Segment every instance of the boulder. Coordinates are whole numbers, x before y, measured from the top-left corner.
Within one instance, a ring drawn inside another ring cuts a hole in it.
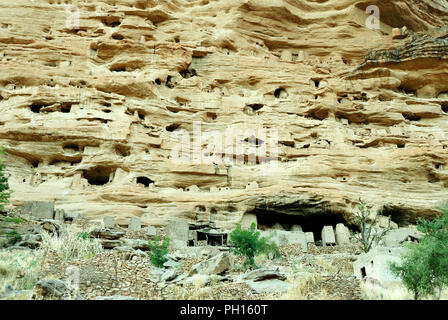
[[[273,270],[265,268],[260,268],[262,269],[257,269],[252,271],[246,272],[242,277],[243,280],[257,281],[261,281],[265,280],[272,279],[286,280],[286,277],[282,274],[275,270]]]
[[[227,252],[223,252],[207,260],[201,262],[193,266],[190,272],[190,276],[196,274],[203,274],[210,275],[215,274],[219,275],[223,273],[229,269],[230,265],[230,256]]]
[[[293,285],[287,282],[277,279],[270,279],[272,280],[260,281],[248,281],[247,283],[250,288],[256,293],[258,294],[269,293],[284,293],[286,292],[293,287]]]
[[[65,281],[54,279],[41,279],[36,285],[36,290],[39,295],[44,298],[70,299],[74,298],[78,300],[83,300],[82,296],[73,292],[67,285]]]
[[[123,246],[123,242],[119,240],[118,240],[100,239],[100,242],[103,248],[106,249],[113,249],[116,247]]]
[[[144,251],[148,251],[150,250],[149,245],[147,240],[137,239],[122,239],[126,245],[127,245],[134,249],[138,249]]]
[[[59,224],[56,220],[45,220],[41,222],[40,223],[41,228],[50,234],[53,235],[59,236],[60,234],[60,228],[61,228]]]
[[[22,240],[16,244],[16,246],[21,247],[23,247],[31,249],[36,249],[40,247],[40,244],[42,240],[42,238],[40,234],[26,234],[22,236]]]
[[[110,240],[115,240],[120,238],[126,234],[123,232],[118,231],[109,229],[106,229],[96,228],[89,233],[89,236],[93,238],[98,238]]]

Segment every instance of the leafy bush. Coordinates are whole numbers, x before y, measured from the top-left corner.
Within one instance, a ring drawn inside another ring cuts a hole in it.
[[[4,174],[4,167],[1,157],[0,159],[0,211],[3,211],[4,208],[3,205],[9,202],[10,194],[8,180],[6,176]],[[5,155],[6,153],[3,148],[1,149],[0,150],[0,155]]]
[[[22,239],[21,235],[15,230],[11,231],[10,231],[7,235],[8,244],[12,245],[16,244],[16,243],[21,241]]]
[[[89,238],[89,236],[87,232],[82,232],[78,234],[78,238],[84,240],[90,239]]]
[[[149,240],[148,243],[150,250],[151,251],[147,254],[150,256],[151,262],[154,265],[158,267],[163,267],[163,264],[169,260],[165,257],[168,253],[170,241],[170,237],[165,237],[164,241],[159,240],[158,236],[155,236],[153,241]]]
[[[248,266],[258,268],[255,262],[254,258],[259,254],[273,255],[275,257],[280,257],[281,255],[279,250],[276,244],[270,241],[269,238],[263,237],[260,238],[260,232],[256,231],[256,226],[253,222],[249,230],[242,230],[240,224],[237,225],[237,228],[230,233],[230,241],[231,251],[236,254],[244,256],[246,259],[243,266],[248,267]]]
[[[415,300],[431,295],[435,296],[441,292],[442,288],[448,286],[448,248],[446,244],[448,243],[448,201],[446,201],[442,207],[437,207],[443,214],[430,221],[419,219],[418,224],[418,230],[425,234],[418,244],[411,244],[409,247],[410,251],[404,256],[401,265],[393,263],[390,266],[392,273],[402,279],[403,283],[408,290],[413,292]]]

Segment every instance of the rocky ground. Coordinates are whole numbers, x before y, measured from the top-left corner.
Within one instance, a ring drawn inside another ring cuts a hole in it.
[[[270,299],[309,299],[358,300],[363,298],[359,281],[353,276],[353,263],[360,252],[353,243],[345,246],[319,247],[310,243],[308,253],[303,253],[297,245],[279,247],[283,258],[270,260],[265,256],[257,256],[256,261],[262,268],[252,271],[243,269],[244,258],[231,254],[228,247],[192,247],[182,250],[171,250],[168,256],[169,260],[164,269],[157,268],[152,265],[146,250],[120,247],[110,250],[103,249],[99,244],[99,239],[83,238],[82,234],[89,234],[98,227],[80,219],[70,224],[57,225],[58,231],[50,230],[44,221],[35,220],[29,216],[11,212],[0,216],[3,235],[12,230],[17,230],[22,236],[22,240],[13,245],[5,243],[6,237],[2,236],[4,249],[0,249],[1,261],[0,265],[1,283],[3,291],[2,299],[85,299],[89,300],[130,298],[135,299],[236,299],[247,300]],[[66,287],[73,274],[73,270],[79,271],[79,290],[73,291]],[[127,238],[145,240],[149,237],[144,234],[121,229]],[[25,263],[20,266],[12,262],[17,256]],[[17,268],[14,280],[9,273]],[[20,280],[24,278],[29,278],[25,286]],[[164,230],[157,230],[162,236]],[[70,239],[69,234],[77,236]]]

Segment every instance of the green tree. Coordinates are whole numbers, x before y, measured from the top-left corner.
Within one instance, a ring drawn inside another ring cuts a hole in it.
[[[414,294],[414,299],[418,300],[429,295],[434,295],[435,291],[435,279],[434,275],[428,267],[430,259],[430,250],[431,242],[424,241],[418,244],[411,244],[408,246],[409,252],[403,257],[401,265],[394,263],[390,263],[390,269],[393,274],[401,279],[405,287]]]
[[[11,193],[9,188],[8,179],[5,175],[4,173],[4,169],[5,167],[1,158],[0,159],[0,211],[3,211],[4,207],[4,204],[6,204],[9,202],[10,196]],[[6,153],[3,148],[1,149],[0,150],[0,155],[6,155]]]
[[[359,212],[354,213],[355,219],[357,224],[360,229],[360,233],[354,235],[354,237],[361,246],[362,250],[366,253],[370,251],[372,247],[378,245],[379,242],[384,236],[391,228],[390,223],[390,217],[388,217],[388,225],[385,229],[380,230],[378,226],[378,219],[382,214],[382,210],[378,210],[372,220],[370,209],[366,208],[366,202],[360,199]]]
[[[246,230],[242,229],[240,224],[237,225],[237,228],[230,233],[230,239],[229,243],[231,247],[231,251],[236,254],[244,256],[246,260],[243,265],[246,267],[250,266],[255,268],[259,267],[255,263],[254,257],[263,253],[268,255],[271,254],[275,257],[280,257],[280,252],[278,248],[275,243],[271,242],[269,238],[263,237],[260,238],[260,232],[256,231],[256,224],[252,222],[250,229]]]
[[[437,207],[443,214],[435,218],[431,221],[419,219],[417,225],[418,230],[423,232],[424,236],[419,243],[410,245],[410,251],[403,257],[401,266],[395,263],[391,264],[390,268],[393,274],[401,278],[405,287],[413,293],[416,300],[430,295],[440,297],[441,290],[448,285],[448,248],[446,244],[448,243],[448,200],[441,207]]]
[[[154,265],[158,267],[163,267],[164,263],[168,261],[169,260],[165,257],[168,253],[169,249],[170,239],[169,237],[165,237],[163,241],[159,240],[158,236],[155,236],[153,241],[149,240],[148,243],[150,250],[151,251],[147,254],[150,256],[151,262]]]

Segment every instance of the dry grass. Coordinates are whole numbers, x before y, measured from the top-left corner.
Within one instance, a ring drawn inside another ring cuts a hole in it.
[[[209,287],[205,287],[204,279],[207,278],[201,275],[197,275],[193,277],[195,282],[191,285],[187,285],[183,287],[173,286],[170,295],[169,299],[176,300],[215,300],[220,298],[216,297],[213,293],[213,287],[217,285],[218,281],[212,281]]]
[[[0,290],[3,290],[6,284],[12,285],[15,290],[29,290],[33,288],[39,279],[42,263],[44,259],[44,253],[38,250],[34,251],[26,250],[20,251],[16,250],[12,251],[4,250],[0,252]]]
[[[323,257],[318,257],[315,259],[315,263],[319,271],[323,273],[334,274],[338,272],[339,270],[339,268],[334,264],[332,259],[327,258]]]
[[[315,285],[322,281],[321,275],[313,272],[314,273],[305,273],[301,276],[293,281],[289,281],[293,283],[294,287],[286,292],[280,299],[285,300],[304,300],[315,299],[319,300],[320,299],[325,300],[329,296],[325,290],[321,292],[320,297],[316,298],[313,294],[313,289]]]
[[[41,278],[42,268],[48,252],[51,251],[55,253],[65,262],[75,259],[88,259],[99,253],[104,251],[101,245],[97,239],[84,239],[79,236],[79,232],[76,232],[70,228],[62,228],[60,237],[52,236],[45,232],[41,232],[42,240],[41,245],[39,249],[31,250],[0,250],[0,294],[6,284],[10,285],[16,290],[31,290]],[[23,299],[25,298],[16,296],[8,299]]]
[[[45,232],[42,233],[42,243],[39,250],[50,250],[58,254],[62,261],[65,262],[76,259],[89,259],[98,254],[104,251],[98,239],[83,238],[79,235],[80,233],[73,230],[73,229],[69,227],[61,230],[61,235],[58,237],[52,236]]]

